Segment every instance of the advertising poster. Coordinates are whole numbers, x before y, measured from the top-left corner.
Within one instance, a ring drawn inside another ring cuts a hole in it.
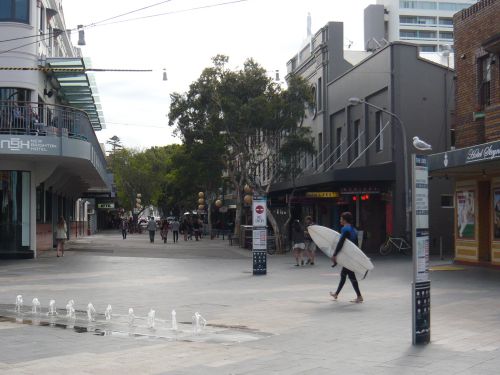
[[[456,195],[457,203],[457,232],[458,238],[465,239],[474,239],[475,235],[475,220],[474,191],[457,191]]]
[[[495,239],[500,239],[500,190],[495,190],[494,193],[494,235]]]

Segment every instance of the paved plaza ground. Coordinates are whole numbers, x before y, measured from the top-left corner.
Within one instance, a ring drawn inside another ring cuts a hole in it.
[[[169,375],[200,374],[474,374],[498,374],[500,367],[500,270],[476,267],[437,267],[451,263],[445,260],[432,260],[432,320],[431,344],[423,346],[411,346],[411,258],[402,256],[381,257],[373,254],[375,269],[360,285],[365,301],[361,304],[349,303],[355,295],[348,281],[338,301],[332,301],[328,294],[338,284],[340,268],[330,268],[330,260],[320,254],[314,266],[295,267],[291,254],[268,256],[268,275],[253,277],[251,253],[220,239],[173,243],[149,242],[147,235],[131,235],[124,241],[118,232],[108,232],[72,241],[64,257],[56,258],[54,251],[33,260],[0,261],[0,304],[4,311],[12,311],[17,295],[22,295],[27,308],[36,296],[46,313],[49,299],[55,299],[59,311],[64,311],[67,301],[73,298],[77,310],[84,312],[90,301],[95,306],[101,321],[107,304],[113,305],[113,328],[103,335],[62,325],[41,325],[4,318],[0,320],[0,374],[162,374]],[[171,309],[176,309],[178,322],[188,327],[195,312],[199,312],[209,323],[204,331],[177,339],[167,338],[159,333],[168,330]],[[141,335],[134,335],[131,328],[117,322],[127,316],[130,307],[138,317],[144,317],[154,308],[158,322],[155,330],[144,328],[145,319],[139,320]]]

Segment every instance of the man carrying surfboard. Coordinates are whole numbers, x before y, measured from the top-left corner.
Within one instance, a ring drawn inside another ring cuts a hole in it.
[[[341,236],[338,242],[333,255],[331,259],[336,266],[337,261],[336,257],[341,250],[342,252],[342,248],[346,239],[348,239],[352,242],[357,246],[358,244],[358,240],[357,231],[352,225],[353,218],[351,212],[345,212],[341,214],[340,223],[342,226],[341,232]],[[351,270],[345,267],[343,267],[341,271],[341,278],[336,292],[334,293],[330,292],[330,295],[336,300],[344,285],[348,276],[354,289],[357,295],[357,298],[351,302],[359,303],[363,302],[363,298],[360,291],[357,279],[355,273]]]

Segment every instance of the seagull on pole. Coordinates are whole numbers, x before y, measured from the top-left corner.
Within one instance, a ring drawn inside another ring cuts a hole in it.
[[[413,146],[417,149],[423,151],[432,150],[432,149],[431,145],[420,139],[416,136],[414,137],[413,138]]]

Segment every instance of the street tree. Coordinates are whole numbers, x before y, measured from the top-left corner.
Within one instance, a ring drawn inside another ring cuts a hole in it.
[[[247,183],[253,190],[254,194],[267,195],[272,184],[283,179],[294,179],[300,172],[300,158],[315,151],[309,129],[302,126],[306,108],[311,102],[311,88],[305,80],[296,76],[290,76],[287,89],[282,87],[268,77],[265,70],[252,59],[248,59],[240,70],[227,69],[228,57],[219,55],[213,58],[213,66],[207,67],[196,81],[191,84],[188,92],[183,94],[175,93],[171,95],[171,106],[169,114],[169,125],[174,126],[186,144],[213,144],[219,147],[222,143],[222,160],[237,197],[237,209],[235,221],[235,232],[239,230],[242,205],[242,188]],[[272,211],[268,209],[268,219],[275,233],[278,249],[282,248],[281,230]]]
[[[142,151],[124,148],[117,150],[109,156],[109,165],[114,176],[114,180],[116,185],[118,199],[121,205],[127,210],[134,211],[137,194],[141,194],[142,206],[156,205],[161,192],[161,182],[159,170],[162,164],[162,160],[158,156],[158,150],[154,148]],[[141,210],[136,214],[140,214]]]
[[[115,151],[123,149],[123,145],[121,139],[117,136],[115,135],[106,141],[107,144],[111,145],[112,148],[111,153],[117,152]]]

